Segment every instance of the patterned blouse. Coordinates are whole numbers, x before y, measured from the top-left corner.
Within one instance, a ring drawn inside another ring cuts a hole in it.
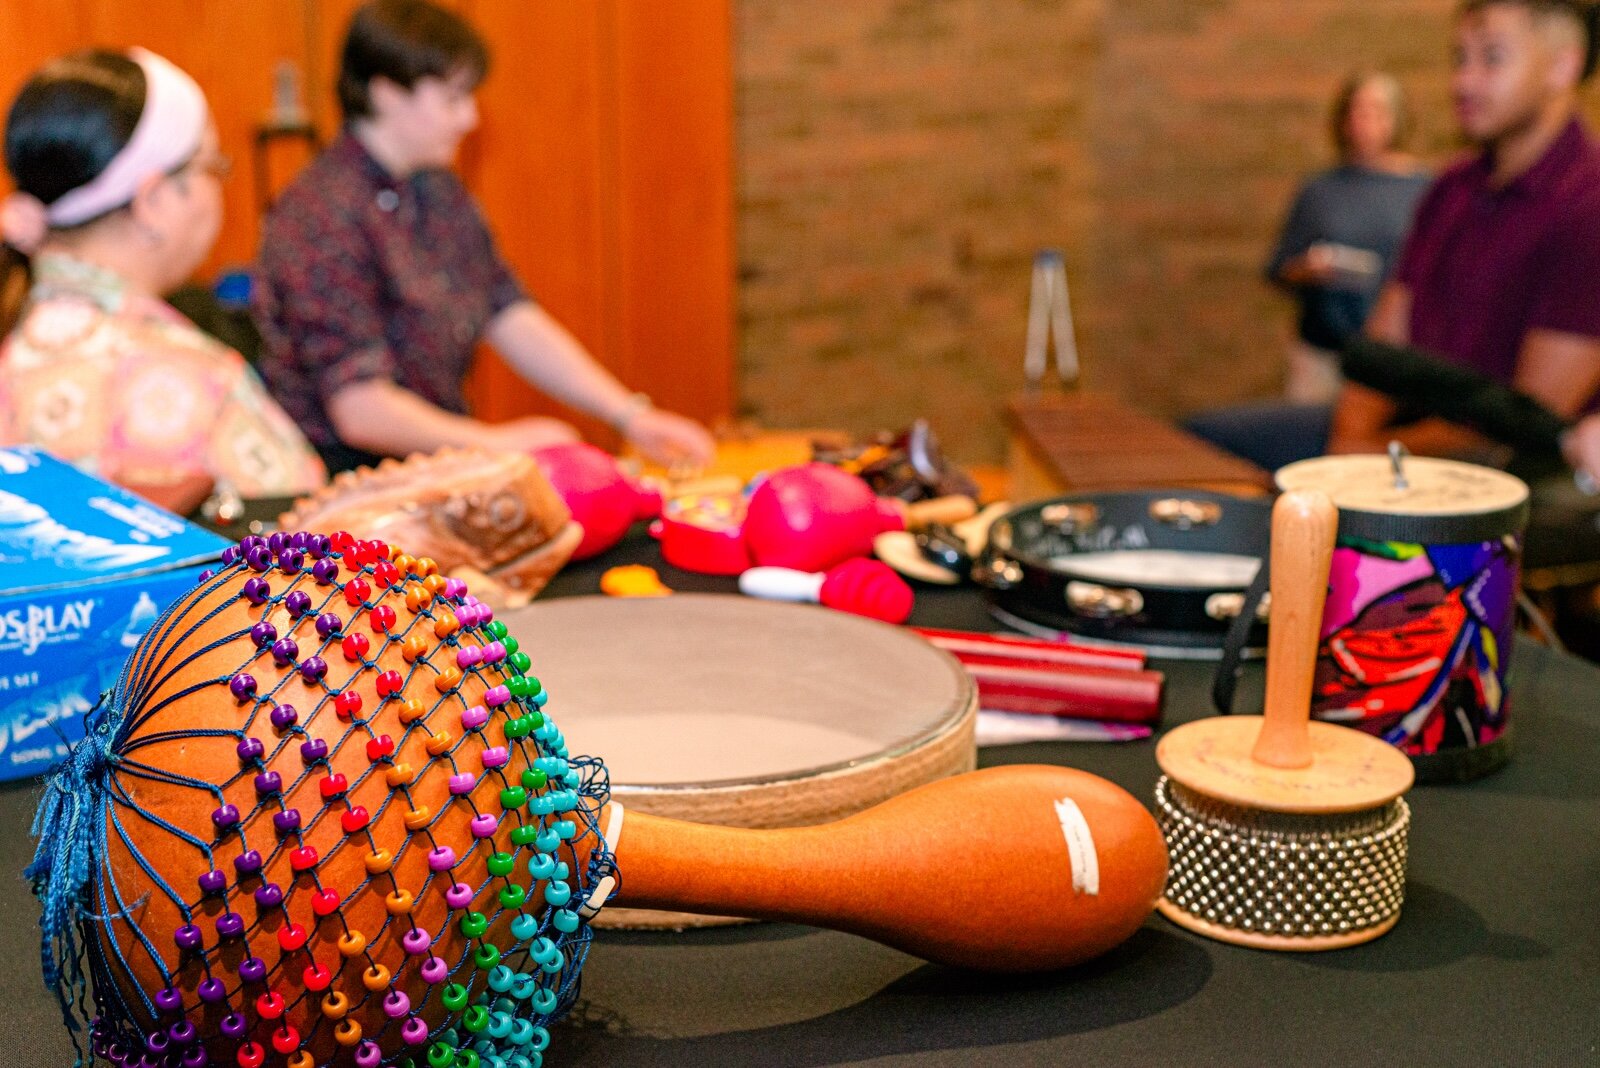
[[[60,255],[44,255],[34,261],[34,282],[19,322],[0,347],[0,444],[33,443],[101,478],[130,485],[163,486],[204,477],[245,497],[287,495],[313,489],[325,480],[324,466],[290,419],[266,393],[259,379],[239,354],[204,334],[167,303],[130,292],[119,275]]]
[[[391,381],[447,411],[466,413],[463,383],[476,345],[491,320],[510,305],[530,298],[500,257],[482,217],[462,183],[448,171],[430,168],[403,178],[392,177],[347,130],[301,173],[277,200],[265,223],[253,301],[266,344],[259,367],[271,391],[335,467],[372,459],[341,445],[325,404],[342,387],[371,378]]]

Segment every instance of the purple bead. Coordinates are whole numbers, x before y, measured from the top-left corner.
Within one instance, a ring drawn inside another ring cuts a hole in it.
[[[272,565],[273,560],[271,551],[264,546],[256,546],[246,551],[244,557],[246,563],[252,570],[263,572],[269,569]]]
[[[276,641],[272,646],[271,651],[275,664],[279,667],[284,667],[290,664],[298,655],[298,645],[292,638],[286,637]]]
[[[241,961],[238,967],[238,974],[244,982],[253,984],[261,982],[265,978],[267,970],[265,962],[260,958],[253,956],[248,956]]]
[[[484,700],[487,705],[492,708],[498,707],[510,701],[512,696],[508,687],[504,685],[497,685],[487,690],[484,695]]]
[[[427,1039],[428,1031],[426,1023],[418,1017],[412,1017],[405,1022],[401,1029],[402,1038],[409,1045],[419,1045]]]
[[[300,749],[304,761],[309,765],[327,757],[329,747],[325,739],[311,739],[301,745]]]
[[[454,866],[457,860],[455,852],[449,846],[437,846],[427,854],[428,865],[433,872],[444,872]]]
[[[261,869],[263,862],[260,852],[254,850],[248,850],[235,858],[233,862],[237,872],[242,876],[256,873]]]
[[[252,642],[259,648],[265,647],[272,644],[277,638],[277,630],[271,623],[264,620],[253,625],[249,632]]]
[[[181,1046],[186,1046],[193,1042],[197,1035],[197,1031],[193,1024],[186,1020],[181,1020],[168,1027],[168,1036],[175,1043]]]
[[[186,1050],[179,1061],[180,1068],[209,1068],[209,1055],[204,1046],[195,1046]]]
[[[219,936],[226,939],[236,938],[243,934],[245,925],[243,918],[238,913],[228,912],[218,918],[216,925]]]
[[[485,768],[496,768],[505,765],[508,760],[508,753],[506,747],[500,746],[486,747],[480,754],[480,760]]]
[[[309,613],[312,608],[312,601],[310,595],[302,590],[293,590],[284,598],[284,604],[291,617],[298,619]]]
[[[184,924],[176,929],[174,933],[174,941],[179,948],[185,950],[196,950],[201,946],[203,937],[201,930],[193,924]]]
[[[262,909],[270,909],[275,908],[283,902],[283,891],[277,884],[267,883],[257,889],[254,893],[254,898],[258,906]]]
[[[237,1013],[230,1013],[219,1022],[219,1029],[224,1036],[236,1040],[243,1037],[247,1033],[248,1024],[245,1018]]]
[[[404,992],[399,990],[392,990],[383,998],[382,1007],[385,1015],[392,1019],[399,1019],[410,1011],[410,1000]]]
[[[264,752],[264,746],[260,739],[252,737],[246,737],[239,742],[236,747],[236,752],[242,762],[249,763],[261,757]]]
[[[402,945],[407,954],[415,956],[427,952],[431,946],[431,938],[426,931],[421,928],[412,927],[401,938]]]
[[[301,825],[301,816],[298,810],[290,808],[274,814],[273,822],[279,834],[287,835],[298,830]]]
[[[182,1008],[182,993],[174,988],[169,987],[156,992],[153,999],[158,1010],[162,1012],[176,1012]]]
[[[336,561],[330,558],[324,557],[317,560],[312,569],[312,576],[318,584],[326,586],[332,583],[338,573],[338,565]]]
[[[238,543],[241,551],[246,553],[253,548],[258,547],[263,547],[267,544],[265,538],[259,535],[252,534],[244,537]]]
[[[197,585],[202,585],[208,582],[215,577],[216,573],[213,569],[207,569],[202,571],[198,577]]]
[[[269,716],[272,726],[280,731],[287,730],[297,722],[298,716],[297,711],[293,705],[280,705],[273,708]]]
[[[232,565],[240,558],[242,551],[237,545],[232,545],[225,548],[220,555],[220,560],[223,566],[227,567]]]
[[[222,892],[226,888],[227,879],[223,871],[212,869],[199,876],[198,882],[202,893],[208,895]]]
[[[494,610],[492,606],[485,603],[478,606],[478,625],[485,625],[493,620],[494,616]]]
[[[222,981],[214,977],[209,977],[198,984],[196,992],[203,1002],[210,1004],[217,1004],[226,999],[226,987]]]
[[[419,968],[419,973],[426,983],[435,984],[443,981],[448,975],[448,966],[445,960],[437,956],[432,956]]]
[[[464,908],[471,903],[473,896],[473,889],[466,883],[457,882],[448,889],[445,895],[447,904],[452,908],[459,909]]]
[[[230,678],[229,689],[235,699],[241,702],[251,699],[255,693],[257,684],[253,676],[247,673],[241,673]]]
[[[473,705],[461,713],[460,720],[464,730],[477,730],[487,723],[489,716],[487,709],[480,705]]]
[[[490,838],[494,833],[498,826],[497,818],[485,812],[473,818],[469,824],[472,834],[478,838]]]
[[[452,577],[446,580],[443,590],[443,595],[447,598],[462,598],[468,591],[467,584],[461,579]]]
[[[156,1031],[144,1036],[144,1044],[149,1053],[159,1056],[165,1053],[170,1045],[170,1039],[164,1032]]]
[[[476,666],[483,658],[483,650],[476,646],[462,646],[458,648],[456,656],[457,666],[463,670]]]
[[[240,814],[238,808],[231,804],[224,804],[212,812],[211,819],[215,826],[221,831],[235,826],[240,820]]]
[[[376,1068],[382,1062],[382,1054],[381,1049],[373,1040],[365,1039],[358,1044],[354,1057],[354,1061],[358,1068]]]
[[[318,617],[315,624],[317,632],[322,639],[327,639],[338,634],[342,625],[342,619],[335,613],[324,613]]]
[[[269,795],[279,792],[282,785],[280,772],[266,772],[256,775],[254,779],[254,785],[258,794]]]
[[[300,664],[299,669],[306,682],[318,682],[326,675],[327,665],[323,659],[316,656],[306,658]]]
[[[254,575],[244,583],[241,589],[241,594],[254,605],[264,604],[270,595],[270,586],[266,579]]]
[[[464,772],[451,775],[448,781],[448,788],[450,793],[455,796],[461,796],[471,793],[475,787],[477,780],[473,774]]]
[[[292,547],[303,551],[307,548],[311,536],[307,533],[303,531],[297,531],[288,535],[286,544]]]
[[[304,555],[300,551],[290,548],[277,553],[277,562],[280,569],[290,575],[298,574],[302,569],[304,562]]]
[[[483,663],[492,665],[504,659],[507,655],[503,644],[499,641],[492,641],[483,647],[482,658]]]
[[[325,535],[308,535],[305,547],[308,554],[315,560],[319,560],[328,555],[331,548],[331,543],[329,537]]]
[[[276,531],[267,536],[266,543],[269,550],[275,554],[279,552],[289,544],[289,537],[284,531]]]

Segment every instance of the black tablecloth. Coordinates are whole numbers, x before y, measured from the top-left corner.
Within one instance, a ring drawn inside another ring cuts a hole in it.
[[[1518,643],[1512,684],[1517,750],[1510,767],[1473,785],[1414,789],[1410,876],[1404,913],[1394,932],[1368,945],[1324,955],[1271,954],[1213,943],[1154,917],[1124,946],[1086,967],[1037,977],[992,977],[933,966],[855,937],[770,923],[677,934],[601,931],[589,959],[579,1009],[557,1032],[545,1062],[552,1066],[877,1066],[1160,1065],[1164,1066],[1600,1064],[1600,913],[1594,889],[1600,873],[1600,674],[1592,665],[1529,643]],[[53,1003],[39,979],[36,909],[20,874],[1,879],[0,1066],[67,1065],[72,1056]],[[983,751],[981,763],[1050,762],[1093,770],[1147,799],[1157,775],[1151,742],[1116,745],[1040,744]],[[32,851],[27,831],[38,787],[24,783],[0,790],[0,871],[19,873]],[[996,630],[973,592],[920,589],[915,623]],[[1200,663],[1168,663],[1168,725],[1208,714],[1209,667]],[[571,566],[545,596],[595,593],[604,567],[653,557],[647,539],[635,537],[598,560]],[[734,583],[661,568],[667,584],[682,590],[731,591]],[[1259,702],[1259,667],[1252,667],[1239,705]]]

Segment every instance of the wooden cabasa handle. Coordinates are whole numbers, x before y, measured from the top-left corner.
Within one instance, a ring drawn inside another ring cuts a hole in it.
[[[1338,511],[1325,493],[1315,490],[1294,490],[1282,494],[1273,508],[1271,542],[1272,621],[1269,629],[1264,721],[1251,755],[1259,763],[1284,769],[1309,767],[1313,759],[1308,727],[1314,670],[1338,521]]]
[[[691,824],[627,810],[618,827],[615,804],[600,816],[620,869],[615,905],[740,916],[824,926],[863,935],[938,963],[998,971],[1047,970],[1071,965],[1105,952],[1129,937],[1152,911],[1167,879],[1167,851],[1157,824],[1136,799],[1112,783],[1081,771],[1051,766],[1013,766],[983,770],[928,784],[835,823],[805,828],[753,830]]]

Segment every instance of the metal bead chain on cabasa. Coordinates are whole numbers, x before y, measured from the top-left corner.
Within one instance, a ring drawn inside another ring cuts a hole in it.
[[[1248,932],[1295,937],[1344,934],[1374,927],[1397,916],[1403,903],[1410,812],[1402,797],[1382,807],[1335,816],[1306,816],[1240,808],[1200,795],[1162,776],[1155,789],[1157,819],[1168,845],[1172,863],[1165,898],[1173,905],[1212,924]]]
[[[537,1068],[549,1039],[546,1027],[571,1007],[589,943],[588,919],[603,901],[616,867],[594,821],[609,792],[603,764],[569,755],[527,654],[459,580],[378,541],[283,533],[245,539],[150,628],[88,724],[88,738],[51,780],[35,823],[40,845],[29,873],[42,904],[45,978],[57,988],[70,1026],[92,1013],[90,1053],[120,1068],[262,1067]]]

